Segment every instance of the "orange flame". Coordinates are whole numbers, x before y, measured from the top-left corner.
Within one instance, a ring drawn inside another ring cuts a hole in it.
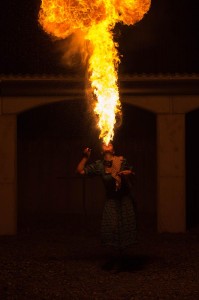
[[[112,30],[117,22],[121,22],[127,25],[132,25],[142,19],[144,15],[149,9],[151,0],[42,0],[39,15],[39,22],[45,31],[56,38],[63,39],[74,33],[80,33],[85,40],[90,42],[89,53],[89,65],[88,69],[89,73],[89,79],[92,89],[97,101],[94,111],[99,118],[100,137],[106,145],[113,140],[114,134],[114,129],[117,115],[121,113],[121,104],[119,99],[118,78],[118,65],[120,61],[117,48],[117,43],[114,42]]]

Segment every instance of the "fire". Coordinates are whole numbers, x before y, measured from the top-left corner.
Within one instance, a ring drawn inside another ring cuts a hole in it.
[[[127,25],[132,25],[142,19],[144,15],[150,8],[151,0],[42,0],[39,15],[39,22],[46,32],[56,38],[63,39],[72,34],[76,34],[81,35],[84,40],[89,42],[89,46],[87,50],[89,58],[88,63],[88,71],[90,84],[96,101],[94,110],[99,120],[98,124],[100,131],[100,137],[107,146],[114,136],[114,131],[117,115],[121,114],[121,105],[119,97],[118,78],[118,66],[120,62],[117,43],[113,40],[113,29],[117,21]]]

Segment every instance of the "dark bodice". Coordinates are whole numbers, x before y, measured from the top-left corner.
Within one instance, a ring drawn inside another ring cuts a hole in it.
[[[97,175],[101,176],[105,186],[106,192],[108,198],[115,198],[123,196],[129,193],[129,191],[128,176],[122,176],[121,179],[121,187],[117,192],[116,189],[116,184],[115,180],[110,173],[105,173],[105,169],[104,167],[103,160],[98,160],[88,165],[84,168],[85,174],[90,175]],[[120,171],[124,170],[131,169],[127,164],[126,159],[123,159],[121,166]]]

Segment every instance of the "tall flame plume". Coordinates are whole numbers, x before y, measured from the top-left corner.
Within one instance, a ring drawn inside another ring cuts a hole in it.
[[[88,55],[88,71],[90,84],[96,101],[94,111],[99,120],[98,124],[100,131],[100,137],[106,145],[113,140],[115,123],[116,123],[117,115],[121,115],[121,105],[119,97],[118,80],[118,67],[120,60],[118,53],[118,46],[113,37],[113,29],[116,23],[120,22],[127,25],[132,25],[141,20],[150,7],[151,0],[42,0],[39,15],[39,23],[47,33],[58,39],[64,39],[72,34],[76,34],[82,37],[85,41],[89,41],[89,47],[87,47]]]

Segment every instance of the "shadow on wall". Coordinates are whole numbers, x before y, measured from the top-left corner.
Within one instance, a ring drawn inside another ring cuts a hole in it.
[[[57,220],[61,221],[60,214],[65,222],[70,219],[63,217],[75,215],[83,219],[88,218],[99,222],[103,207],[105,195],[102,183],[99,178],[90,178],[84,180],[75,174],[76,165],[81,157],[83,148],[87,146],[93,148],[91,161],[100,158],[100,144],[97,131],[92,117],[88,112],[85,101],[73,100],[42,106],[23,113],[18,116],[18,227],[22,228],[30,225],[43,216],[50,220],[49,216],[58,216]],[[137,207],[139,228],[151,228],[156,229],[156,122],[155,115],[146,111],[123,104],[123,123],[116,133],[114,142],[116,154],[125,156],[134,168],[136,173],[134,191]]]

